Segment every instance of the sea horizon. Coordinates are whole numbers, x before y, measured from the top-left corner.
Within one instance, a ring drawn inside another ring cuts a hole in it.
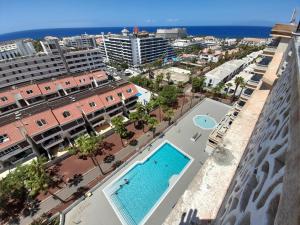
[[[267,26],[258,26],[236,25],[204,25],[200,26],[139,26],[139,30],[145,30],[152,33],[157,31],[155,29],[164,28],[186,28],[188,35],[199,36],[205,36],[210,35],[221,38],[235,38],[250,37],[265,38],[269,37],[271,27]],[[124,27],[130,30],[128,31],[133,31],[134,26],[115,26],[111,27],[87,27],[65,28],[46,28],[18,31],[0,34],[0,41],[6,41],[25,38],[30,38],[39,40],[47,36],[55,36],[60,38],[62,37],[78,35],[86,33],[91,35],[104,33],[105,35],[109,32],[114,33],[120,33]]]

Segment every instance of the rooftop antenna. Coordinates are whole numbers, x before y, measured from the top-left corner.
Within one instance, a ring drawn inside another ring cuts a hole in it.
[[[297,11],[295,7],[294,9],[290,20],[290,24],[296,24],[296,17]]]

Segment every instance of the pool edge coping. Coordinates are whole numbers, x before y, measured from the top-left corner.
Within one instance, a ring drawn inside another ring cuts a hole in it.
[[[155,148],[151,153],[141,160],[136,161],[125,170],[102,189],[102,191],[107,200],[116,214],[122,225],[132,225],[127,223],[109,196],[110,193],[108,189],[111,188],[112,184],[114,183],[128,172],[134,167],[139,164],[143,163],[147,160],[155,153],[165,144],[169,144],[182,154],[190,159],[189,161],[178,175],[173,182],[170,182],[171,176],[169,180],[169,186],[166,190],[160,197],[158,200],[140,222],[138,225],[144,225],[149,219],[153,214],[154,212],[166,197],[180,179],[183,176],[194,160],[194,158],[182,150],[174,144],[168,140],[165,140]]]

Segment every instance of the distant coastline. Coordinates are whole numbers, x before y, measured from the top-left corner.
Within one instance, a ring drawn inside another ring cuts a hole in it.
[[[9,33],[4,34],[0,34],[0,41],[4,41],[22,38],[42,39],[45,36],[55,36],[60,37],[78,35],[85,33],[90,34],[101,34],[102,31],[106,34],[109,32],[115,33],[119,33],[125,27],[88,27],[84,28],[58,28],[44,29],[28,30]],[[186,27],[189,35],[210,35],[222,38],[231,37],[241,38],[244,37],[253,37],[264,38],[268,37],[271,29],[271,27],[259,26],[172,26],[175,27]],[[169,26],[144,26],[138,28],[141,30],[146,30],[150,32],[155,32],[157,28],[172,28]],[[133,27],[126,27],[131,31],[133,30]]]

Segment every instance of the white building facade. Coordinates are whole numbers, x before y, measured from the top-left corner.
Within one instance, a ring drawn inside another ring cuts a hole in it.
[[[159,37],[155,37],[143,34],[143,36],[135,35],[129,35],[128,31],[125,29],[122,31],[124,35],[111,35],[104,38],[104,42],[101,46],[102,55],[106,55],[107,60],[122,63],[126,63],[130,65],[140,65],[152,62],[159,58],[170,59],[175,56],[173,49],[167,40]]]

